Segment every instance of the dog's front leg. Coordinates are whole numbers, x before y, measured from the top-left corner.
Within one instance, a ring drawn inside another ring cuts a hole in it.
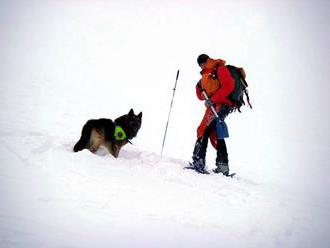
[[[117,158],[122,147],[123,146],[126,144],[126,141],[120,141],[122,142],[114,143],[112,142],[107,145],[108,151],[116,158]]]

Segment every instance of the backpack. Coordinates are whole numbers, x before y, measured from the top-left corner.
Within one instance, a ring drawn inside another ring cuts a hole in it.
[[[250,101],[247,89],[248,85],[245,79],[246,75],[244,69],[240,68],[230,65],[225,66],[227,67],[230,73],[234,80],[235,84],[233,92],[230,94],[228,98],[232,101],[234,109],[235,110],[237,109],[240,113],[240,107],[245,104],[244,97],[244,93],[249,106],[252,110],[252,104],[251,106]]]
[[[248,85],[245,79],[246,78],[246,74],[243,68],[236,67],[232,65],[226,65],[226,69],[227,68],[231,76],[234,80],[234,90],[229,94],[228,99],[234,104],[231,108],[232,111],[238,110],[240,112],[241,105],[245,105],[244,94],[245,94],[248,105],[252,110],[252,104],[251,106],[247,88]],[[199,82],[201,89],[205,91],[209,98],[219,89],[221,84],[217,76],[217,70],[219,65],[218,60],[208,59],[208,68],[211,72],[202,75],[202,79]]]

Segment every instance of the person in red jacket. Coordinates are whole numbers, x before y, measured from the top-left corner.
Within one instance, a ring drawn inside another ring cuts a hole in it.
[[[197,130],[197,140],[194,149],[192,158],[193,160],[192,165],[198,172],[204,172],[206,152],[209,138],[211,139],[212,145],[216,148],[217,152],[216,164],[217,168],[213,171],[216,173],[221,173],[227,176],[229,175],[228,154],[226,144],[224,139],[218,139],[216,133],[216,122],[215,117],[211,109],[211,104],[215,108],[219,116],[223,121],[230,112],[232,104],[232,102],[227,98],[234,89],[235,85],[234,81],[228,69],[225,65],[226,61],[219,59],[213,59],[205,54],[198,55],[197,64],[202,68],[201,72],[202,77],[196,85],[196,94],[199,100],[205,101],[206,110],[203,118]],[[209,99],[207,102],[202,93],[204,90]]]

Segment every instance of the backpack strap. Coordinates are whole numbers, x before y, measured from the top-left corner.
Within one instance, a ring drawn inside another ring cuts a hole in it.
[[[252,109],[252,105],[251,105],[249,96],[247,88],[248,86],[248,84],[245,79],[246,75],[246,74],[243,68],[238,68],[239,70],[240,75],[240,79],[243,85],[244,86],[243,91],[246,97],[249,107]]]
[[[244,91],[248,104],[251,109],[252,109],[252,104],[251,106],[250,100],[247,89],[244,89]]]

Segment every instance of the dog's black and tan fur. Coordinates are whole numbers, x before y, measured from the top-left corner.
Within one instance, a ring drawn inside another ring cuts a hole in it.
[[[122,147],[130,140],[136,136],[139,129],[140,129],[142,121],[142,112],[135,116],[133,109],[131,109],[128,114],[122,116],[118,118],[113,121],[110,119],[101,118],[103,119],[94,119],[87,121],[82,130],[81,136],[79,140],[75,145],[73,149],[75,153],[86,148],[87,149],[94,153],[98,150],[101,145],[105,146],[108,150],[114,157],[118,157],[119,152]],[[115,126],[119,126],[123,129],[126,134],[128,140],[116,140],[114,136]]]

